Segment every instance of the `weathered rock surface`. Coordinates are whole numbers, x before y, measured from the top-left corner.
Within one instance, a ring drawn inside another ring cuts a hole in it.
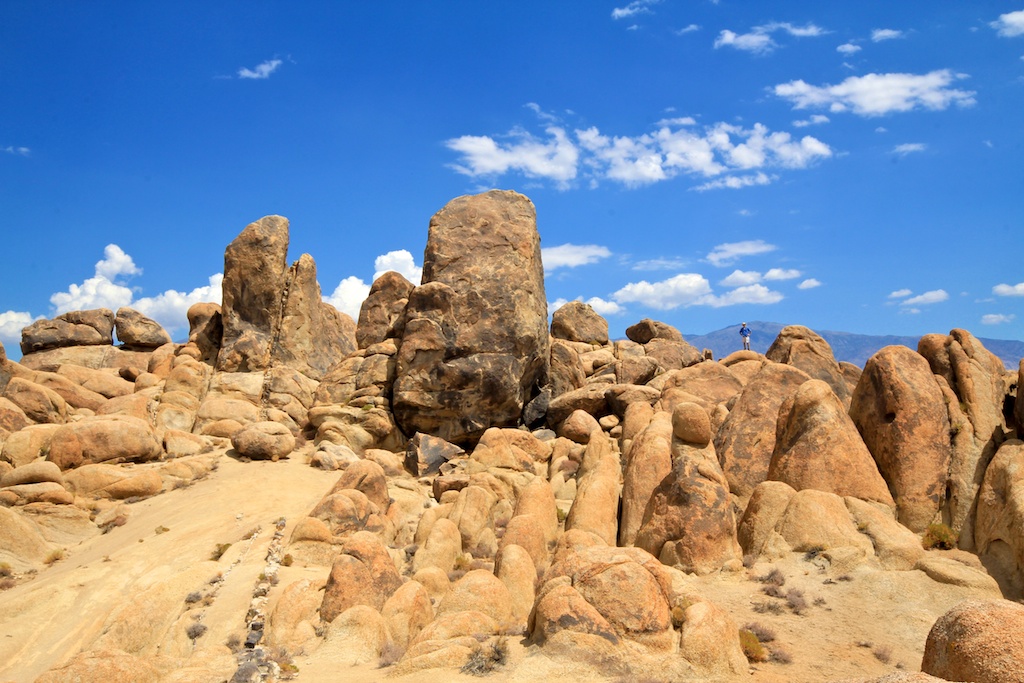
[[[949,420],[944,399],[925,359],[913,350],[900,346],[887,346],[869,359],[853,394],[849,413],[895,498],[898,520],[920,534],[934,521],[944,503],[946,482],[950,465]]]
[[[605,345],[608,341],[608,324],[606,320],[593,310],[591,306],[580,301],[572,301],[563,305],[552,314],[551,336],[559,339],[590,344]]]
[[[295,439],[287,427],[279,423],[267,421],[262,421],[251,424],[240,430],[232,436],[232,444],[234,448],[240,455],[256,460],[269,460],[276,461],[281,458],[286,457],[295,449]]]
[[[51,320],[39,320],[22,329],[21,352],[25,354],[61,347],[96,345],[111,345],[114,325],[114,313],[107,308],[64,313]]]
[[[841,367],[834,357],[831,347],[821,336],[804,326],[792,325],[783,328],[765,355],[767,359],[777,362],[789,364],[802,370],[812,378],[827,382],[845,407],[850,403],[850,392]]]
[[[170,336],[160,324],[139,312],[129,307],[120,307],[117,312],[114,321],[117,338],[121,343],[130,348],[156,348],[172,341]]]
[[[663,339],[673,341],[685,341],[680,331],[670,325],[662,322],[649,319],[644,319],[639,322],[628,327],[625,332],[628,339],[640,344],[646,344],[654,339]]]
[[[407,322],[398,357],[398,374],[394,385],[393,408],[397,422],[405,433],[424,432],[459,444],[477,439],[487,427],[516,425],[528,400],[546,381],[548,358],[547,308],[534,206],[526,197],[512,192],[491,191],[485,194],[454,199],[432,218],[424,258],[423,285],[412,291],[407,307]]]
[[[1024,617],[1024,606],[1005,600],[966,600],[942,616],[932,627],[925,646],[922,671],[948,681],[970,681],[978,683],[1024,683]]]
[[[978,554],[990,572],[999,582],[1005,596],[1012,599],[1024,598],[1024,441],[1010,440],[1003,444],[989,465],[978,498],[975,529],[975,541]]]
[[[358,348],[363,349],[391,338],[402,338],[405,326],[405,311],[409,296],[415,285],[397,272],[389,271],[376,278],[371,286],[369,294],[361,306],[356,329],[356,339]]]

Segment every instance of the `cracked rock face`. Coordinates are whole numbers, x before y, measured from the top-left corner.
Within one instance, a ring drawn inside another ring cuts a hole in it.
[[[393,404],[396,419],[406,435],[418,432],[439,436],[454,443],[474,442],[487,427],[516,425],[525,405],[546,378],[549,353],[547,309],[534,204],[525,196],[509,191],[492,191],[479,195],[461,197],[451,201],[431,219],[424,260],[423,285],[411,291],[406,311],[406,326],[399,350]]]

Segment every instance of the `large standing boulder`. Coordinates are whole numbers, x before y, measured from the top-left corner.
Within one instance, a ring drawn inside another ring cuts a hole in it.
[[[1003,444],[989,465],[978,498],[975,528],[975,541],[978,554],[991,573],[999,582],[1004,595],[1016,599],[1024,597],[1024,441],[1010,440]]]
[[[673,341],[684,341],[683,336],[679,330],[666,323],[649,319],[644,319],[633,325],[628,327],[625,331],[627,338],[637,343],[645,345],[654,339],[661,339]]]
[[[603,345],[608,342],[608,322],[592,309],[591,305],[578,301],[572,301],[565,304],[554,312],[552,316],[551,335],[557,339],[583,343]]]
[[[361,305],[356,330],[356,341],[359,349],[363,349],[391,338],[401,338],[405,325],[405,311],[409,296],[415,285],[396,271],[387,271],[372,283],[369,294]]]
[[[199,349],[202,360],[214,364],[221,344],[223,333],[223,321],[221,305],[209,302],[195,303],[189,308],[186,314],[190,329],[188,341],[193,344]]]
[[[923,532],[939,513],[944,500],[950,460],[949,421],[944,397],[924,357],[905,346],[886,346],[869,359],[853,393],[850,414],[895,499],[899,521],[917,533]]]
[[[423,269],[423,285],[412,291],[406,310],[406,326],[398,354],[398,371],[394,386],[393,409],[400,428],[408,434],[420,431],[460,444],[476,440],[489,426],[514,426],[519,422],[524,406],[546,380],[549,355],[546,301],[535,210],[528,198],[513,192],[493,191],[481,195],[461,197],[453,200],[431,219]]]
[[[948,336],[933,334],[923,336],[918,345],[918,352],[927,359],[932,372],[941,378],[947,397],[947,405],[953,437],[949,479],[949,516],[951,529],[958,533],[961,548],[970,549],[974,547],[973,519],[977,498],[987,466],[1005,437],[1003,411],[1005,392],[1003,362],[966,330],[953,329]]]
[[[156,348],[172,341],[170,336],[160,324],[139,312],[129,307],[120,307],[117,312],[115,318],[115,327],[118,340],[128,348]]]
[[[776,439],[776,431],[780,407],[809,377],[805,372],[790,365],[766,362],[744,387],[715,437],[715,449],[732,493],[745,503],[757,485],[766,480]]]
[[[26,354],[49,349],[73,346],[98,345],[111,345],[114,325],[114,314],[110,309],[103,308],[88,310],[67,312],[51,320],[39,320],[22,329],[21,353]]]
[[[672,415],[666,412],[660,412],[655,414],[648,425],[631,442],[624,474],[621,519],[619,533],[619,544],[623,546],[633,545],[643,520],[645,511],[654,491],[672,470]]]
[[[836,360],[830,345],[821,336],[804,326],[792,325],[783,328],[765,355],[770,360],[795,366],[807,373],[810,377],[824,381],[829,384],[844,406],[848,406],[850,401],[850,392],[842,369]]]
[[[935,622],[927,638],[922,664],[922,671],[949,681],[971,681],[977,683],[1024,683],[1024,606],[1005,600],[965,600],[954,607]]]
[[[608,437],[596,430],[588,442],[577,477],[578,492],[565,520],[565,531],[576,529],[593,533],[609,545],[614,546],[618,535],[618,520],[621,468],[618,456],[612,449]]]
[[[869,500],[896,507],[892,497],[857,429],[829,385],[820,380],[809,380],[781,405],[775,447],[767,476],[771,480],[785,482],[797,490],[812,489]]]

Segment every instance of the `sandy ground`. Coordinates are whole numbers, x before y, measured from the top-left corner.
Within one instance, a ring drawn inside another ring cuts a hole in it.
[[[233,634],[244,635],[246,611],[266,556],[276,519],[286,518],[286,541],[297,521],[311,510],[339,476],[309,467],[302,456],[279,462],[240,462],[222,454],[217,471],[188,487],[131,504],[127,524],[67,548],[65,558],[0,595],[0,681],[28,683],[45,671],[66,662],[79,651],[96,648],[106,624],[121,605],[160,586],[179,581],[182,590],[207,589],[208,579],[221,574],[215,598],[202,609],[202,621],[210,630],[202,639],[216,650]],[[918,671],[928,630],[938,617],[962,599],[975,596],[998,597],[983,591],[935,583],[920,571],[886,572],[861,568],[850,571],[821,567],[797,554],[781,562],[758,565],[741,573],[691,578],[694,586],[732,615],[739,626],[755,622],[776,632],[774,646],[789,652],[793,663],[758,663],[736,680],[776,683],[882,676],[898,667]],[[535,646],[527,647],[517,638],[509,637],[510,663],[487,678],[494,681],[662,680],[656,662],[625,675],[551,657]],[[298,681],[479,681],[449,669],[396,677],[373,662],[354,665],[347,653],[321,648],[308,654],[297,653]],[[800,588],[810,604],[803,615],[756,613],[754,606],[767,600],[757,579],[776,567],[786,576],[785,589]],[[270,595],[271,604],[290,583],[305,578],[324,580],[329,570],[323,566],[281,568],[280,582]],[[197,647],[181,635],[160,645],[160,654],[189,658],[188,647]],[[226,648],[220,656],[217,680],[228,680],[234,672]],[[233,544],[219,561],[209,559],[216,545]],[[178,620],[188,623],[184,604]]]

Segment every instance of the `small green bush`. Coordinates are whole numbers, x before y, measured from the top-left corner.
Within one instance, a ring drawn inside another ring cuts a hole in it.
[[[745,629],[740,629],[739,634],[740,644],[744,654],[749,662],[764,662],[768,660],[768,653],[754,633]]]
[[[954,533],[950,527],[944,524],[939,523],[929,525],[923,537],[922,542],[923,547],[928,550],[935,549],[954,549],[957,545],[957,539]]]
[[[215,549],[211,555],[211,560],[218,561],[224,555],[231,546],[231,543],[225,543],[223,544],[217,544]]]

